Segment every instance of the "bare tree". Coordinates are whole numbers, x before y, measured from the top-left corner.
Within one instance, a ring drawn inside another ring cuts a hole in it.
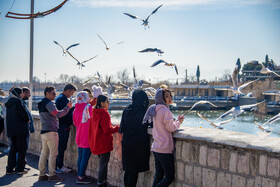
[[[127,84],[129,81],[129,76],[128,71],[129,70],[125,69],[121,71],[119,71],[117,72],[117,76],[119,80],[123,83]]]

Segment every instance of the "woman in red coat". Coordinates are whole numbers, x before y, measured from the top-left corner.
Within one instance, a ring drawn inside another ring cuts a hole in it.
[[[119,130],[119,126],[112,126],[111,121],[110,114],[108,113],[109,101],[107,97],[103,95],[99,95],[97,98],[97,103],[94,109],[93,110],[93,116],[92,114],[89,130],[89,141],[90,147],[92,154],[98,155],[99,159],[100,157],[98,176],[97,185],[100,186],[104,186],[106,185],[107,173],[108,164],[110,157],[110,153],[113,149],[113,135],[111,134],[118,132]]]

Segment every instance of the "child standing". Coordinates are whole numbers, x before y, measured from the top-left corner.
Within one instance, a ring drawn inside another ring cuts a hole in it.
[[[82,91],[77,94],[77,103],[75,104],[75,108],[73,114],[73,122],[76,127],[76,143],[78,147],[78,158],[77,162],[78,176],[76,180],[77,185],[78,184],[88,184],[91,182],[87,177],[86,179],[85,173],[91,153],[89,143],[88,135],[89,131],[90,119],[90,115],[92,112],[92,107],[89,103],[90,100],[89,95],[86,91]]]
[[[113,126],[112,127],[110,114],[108,112],[109,102],[108,97],[107,97],[103,95],[99,95],[97,98],[97,103],[94,109],[93,110],[89,131],[89,140],[90,148],[93,154],[98,155],[99,159],[100,159],[99,164],[98,178],[97,182],[97,186],[106,186],[107,174],[108,163],[110,158],[110,153],[113,149],[113,138],[112,134],[118,132],[119,130],[119,126]]]
[[[172,132],[176,131],[184,121],[184,116],[179,116],[177,120],[174,120],[171,112],[168,105],[172,104],[173,101],[171,92],[169,90],[161,88],[157,90],[155,98],[155,104],[150,106],[145,115],[143,122],[149,122],[153,121],[153,130],[152,132],[154,141],[153,141],[151,149],[154,155],[155,163],[155,167],[156,171],[155,176],[153,183],[153,187],[158,186],[169,186],[173,181],[175,177],[174,157],[173,153],[174,149],[174,144],[173,139]]]

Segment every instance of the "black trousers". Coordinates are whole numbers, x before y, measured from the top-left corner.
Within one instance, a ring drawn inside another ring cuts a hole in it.
[[[68,140],[69,138],[70,128],[65,128],[60,126],[58,130],[59,141],[58,148],[58,154],[56,162],[56,167],[60,168],[58,169],[62,168],[64,159],[64,153],[67,148]]]
[[[98,178],[97,182],[98,184],[102,184],[106,183],[107,177],[108,164],[110,157],[110,152],[106,153],[105,153],[98,155],[99,159],[100,159],[99,164]]]
[[[27,148],[27,136],[21,135],[23,136],[15,136],[11,137],[11,147],[8,156],[8,164],[6,168],[7,173],[8,172],[12,172],[15,168],[17,169],[15,170],[19,172],[24,170],[26,162],[25,159]],[[18,158],[15,157],[17,157],[16,155],[18,154]]]
[[[127,187],[136,187],[138,178],[138,171],[132,171],[134,172],[129,171],[125,171],[124,178],[124,186]]]
[[[155,176],[153,183],[153,187],[166,187],[170,185],[173,181],[175,177],[175,173],[174,158],[173,154],[160,153],[152,152],[154,153],[155,163],[155,167],[156,171]]]

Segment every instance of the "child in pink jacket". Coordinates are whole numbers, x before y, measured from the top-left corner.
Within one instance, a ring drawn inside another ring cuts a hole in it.
[[[89,131],[90,119],[90,115],[92,112],[92,107],[89,103],[90,99],[88,94],[86,91],[82,91],[77,94],[77,103],[75,104],[75,108],[73,114],[73,120],[74,124],[76,127],[76,143],[78,147],[78,159],[77,164],[78,172],[78,176],[76,180],[76,183],[81,184],[88,184],[91,182],[87,177],[86,179],[85,173],[91,153],[88,136]]]
[[[174,157],[173,154],[174,146],[172,132],[176,131],[184,121],[184,116],[179,116],[177,120],[174,120],[173,116],[170,110],[168,105],[172,104],[173,101],[171,92],[169,90],[161,88],[157,90],[155,98],[155,104],[150,106],[145,115],[143,122],[149,122],[153,121],[153,130],[152,132],[154,141],[153,141],[151,150],[153,151],[155,162],[155,167],[156,171],[155,176],[153,183],[153,187],[156,186],[168,186],[171,184],[175,177]]]

